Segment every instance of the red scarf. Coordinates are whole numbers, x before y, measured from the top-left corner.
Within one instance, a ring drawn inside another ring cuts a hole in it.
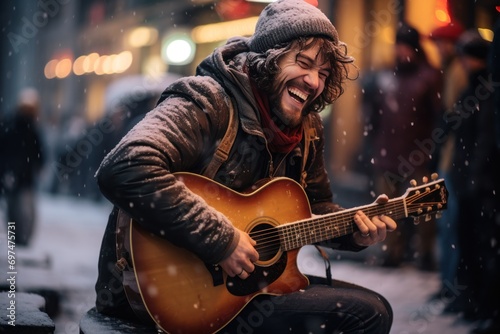
[[[285,127],[282,129],[279,128],[271,117],[271,112],[268,99],[266,95],[256,87],[252,81],[251,86],[255,98],[257,102],[261,118],[261,124],[264,130],[264,133],[266,137],[270,151],[276,153],[289,153],[302,139],[303,134],[302,125],[292,129]]]

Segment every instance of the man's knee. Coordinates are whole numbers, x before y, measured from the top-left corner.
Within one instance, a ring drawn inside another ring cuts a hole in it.
[[[373,316],[369,318],[367,326],[369,328],[368,333],[389,333],[392,325],[393,319],[393,313],[392,308],[387,300],[382,296],[377,294],[376,300],[373,304]]]

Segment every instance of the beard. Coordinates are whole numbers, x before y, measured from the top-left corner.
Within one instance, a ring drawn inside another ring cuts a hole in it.
[[[284,95],[289,95],[288,89],[286,83],[282,83],[281,85],[274,87],[269,95],[269,104],[271,111],[272,118],[275,122],[281,129],[284,127],[294,128],[300,125],[304,117],[308,115],[313,109],[311,101],[306,101],[300,113],[300,120],[298,121],[286,113],[282,104]]]
[[[300,112],[300,117],[298,120],[297,118],[287,114],[282,105],[281,96],[283,95],[279,95],[274,97],[270,97],[270,106],[271,116],[273,120],[279,128],[283,130],[286,127],[291,129],[295,128],[301,124],[304,117],[308,114],[307,107],[303,108]],[[288,94],[285,90],[282,94]]]

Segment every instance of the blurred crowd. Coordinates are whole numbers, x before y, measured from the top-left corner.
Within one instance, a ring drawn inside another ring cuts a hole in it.
[[[499,139],[500,131],[498,77],[500,53],[498,49],[500,33],[497,26],[494,42],[490,43],[481,37],[477,30],[464,30],[458,23],[436,28],[428,37],[435,43],[441,59],[440,68],[431,67],[421,44],[421,36],[415,28],[402,24],[396,34],[394,68],[368,75],[364,77],[365,100],[363,106],[364,117],[370,130],[365,148],[373,159],[372,175],[376,192],[385,193],[392,197],[404,192],[404,186],[410,178],[420,180],[436,171],[444,178],[449,193],[447,209],[441,219],[417,223],[401,223],[396,233],[388,235],[378,262],[384,266],[397,267],[409,262],[424,270],[439,270],[443,287],[432,297],[446,302],[445,313],[456,313],[465,320],[477,322],[474,333],[497,333],[500,329],[500,289],[497,283],[500,278],[500,254],[498,244],[500,236],[500,201],[498,197],[500,186],[500,143]]]
[[[447,206],[442,218],[416,224],[411,221],[401,223],[397,232],[390,234],[380,253],[379,265],[395,267],[410,263],[423,270],[440,271],[442,288],[432,297],[447,301],[444,312],[457,314],[469,321],[478,322],[474,333],[498,333],[500,328],[500,255],[498,243],[500,238],[500,173],[500,93],[498,89],[500,77],[500,29],[497,23],[493,43],[483,39],[476,30],[465,30],[457,23],[435,29],[429,36],[422,36],[412,25],[400,24],[396,34],[394,67],[361,75],[361,83],[365,92],[362,110],[365,128],[369,129],[363,150],[374,161],[366,172],[374,181],[374,191],[394,197],[401,194],[410,179],[421,179],[436,171],[445,179],[449,194]],[[4,113],[0,121],[0,197],[8,221],[15,221],[18,245],[29,245],[36,222],[36,208],[35,193],[45,172],[43,191],[66,194],[98,200],[102,199],[94,179],[94,174],[101,160],[128,131],[135,124],[155,105],[160,93],[156,89],[136,96],[124,96],[101,119],[90,126],[81,118],[70,117],[64,122],[58,135],[45,135],[39,120],[40,97],[35,90],[28,88],[19,93],[19,102],[14,113]],[[422,38],[429,38],[435,43],[441,60],[439,69],[431,65],[421,43]]]

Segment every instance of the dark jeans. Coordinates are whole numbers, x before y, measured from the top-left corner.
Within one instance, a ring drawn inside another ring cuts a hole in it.
[[[298,333],[302,334],[311,333],[345,333],[389,333],[392,324],[393,316],[391,306],[385,298],[375,292],[359,286],[341,281],[333,280],[332,287],[323,283],[327,280],[315,277],[310,277],[311,285],[304,290],[281,296],[259,295],[248,304],[237,317],[232,320],[220,333],[227,334],[233,334],[268,333],[272,334],[281,333]]]
[[[224,334],[270,334],[293,333],[297,334],[370,333],[389,333],[393,319],[392,308],[386,299],[375,292],[353,284],[333,279],[331,286],[326,284],[326,278],[309,277],[310,285],[304,290],[280,296],[261,295],[257,296],[245,306],[243,310],[228,324],[217,333]],[[109,316],[139,321],[128,307],[102,309],[100,312]]]

